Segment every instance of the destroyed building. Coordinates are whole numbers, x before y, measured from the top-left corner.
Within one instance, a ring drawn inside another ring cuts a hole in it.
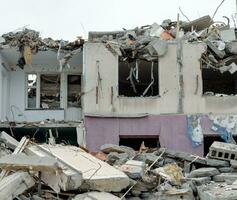
[[[236,31],[223,22],[215,23],[210,16],[205,16],[190,22],[164,20],[160,25],[156,23],[131,30],[108,32],[90,32],[87,42],[80,38],[73,42],[39,38],[39,33],[28,29],[17,32],[4,34],[1,38],[0,90],[1,94],[0,102],[1,130],[9,132],[15,132],[15,136],[19,138],[26,133],[36,138],[40,142],[45,141],[50,135],[61,141],[84,146],[93,151],[97,151],[101,145],[108,143],[126,145],[138,149],[143,140],[148,147],[161,147],[193,153],[201,156],[207,154],[208,149],[214,140],[233,142],[236,134],[237,110],[236,96],[237,92],[236,39]]]
[[[164,20],[160,25],[156,23],[130,30],[107,32],[90,32],[88,42],[80,38],[72,42],[40,37],[38,32],[28,29],[5,34],[0,37],[0,137],[0,199],[35,200],[80,200],[94,199],[99,200],[135,200],[163,200],[214,200],[221,199],[232,200],[237,198],[237,147],[235,143],[237,126],[237,93],[237,56],[236,29],[230,28],[228,23],[220,22],[216,23],[209,15],[189,22]]]

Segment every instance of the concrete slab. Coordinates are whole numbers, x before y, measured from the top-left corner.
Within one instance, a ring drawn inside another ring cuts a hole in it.
[[[237,173],[222,173],[213,177],[213,180],[217,182],[222,182],[233,183],[236,179],[237,181]]]
[[[4,178],[0,181],[0,199],[3,200],[11,200],[13,199],[20,194],[21,194],[28,189],[34,186],[35,183],[33,178],[26,172],[16,172]]]
[[[200,196],[200,200],[236,200],[237,198],[237,190],[231,185],[225,184],[210,183],[212,184],[204,185],[197,187],[199,198]]]
[[[112,194],[104,192],[90,192],[82,194],[81,194],[74,197],[72,200],[120,200],[120,198],[116,196],[115,196]]]
[[[17,154],[13,155],[9,155],[2,158],[0,158],[0,168],[7,170],[21,170],[26,171],[24,170],[37,171],[46,171],[55,173],[60,173],[62,172],[62,168],[60,168],[56,159],[54,158],[46,157],[32,156],[28,156],[24,154]]]
[[[196,170],[191,171],[191,172],[188,177],[190,178],[201,177],[207,177],[214,176],[220,174],[220,172],[215,168],[211,168],[212,167],[208,168],[200,168]]]
[[[83,184],[79,187],[91,190],[111,192],[118,192],[125,188],[129,185],[129,179],[127,175],[106,163],[102,161],[87,153],[80,148],[74,146],[54,145],[56,146],[45,145],[39,145],[40,148],[49,154],[49,153],[61,160],[66,164],[72,167],[77,170],[82,172],[83,178]]]

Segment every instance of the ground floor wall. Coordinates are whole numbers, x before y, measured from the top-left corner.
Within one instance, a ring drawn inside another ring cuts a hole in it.
[[[85,119],[86,136],[87,148],[91,151],[99,151],[100,146],[106,143],[119,144],[120,138],[126,136],[140,136],[144,137],[149,136],[158,136],[159,140],[160,146],[174,150],[182,151],[192,153],[200,156],[204,156],[204,144],[205,136],[213,136],[222,134],[227,134],[234,131],[236,120],[236,116],[232,116],[220,115],[216,116],[202,115],[160,115],[156,116],[148,116],[136,118],[92,117],[86,116]],[[220,129],[215,129],[214,125],[215,125]],[[233,122],[228,122],[231,118]],[[223,129],[219,128],[223,125]]]

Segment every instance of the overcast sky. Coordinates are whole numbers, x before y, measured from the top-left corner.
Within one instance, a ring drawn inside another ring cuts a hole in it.
[[[129,29],[139,26],[150,24],[154,22],[160,23],[165,19],[169,18],[176,21],[179,5],[183,11],[191,20],[208,14],[212,16],[218,5],[220,4],[221,0],[138,0],[0,0],[0,15],[1,23],[0,34],[16,30],[25,26],[40,31],[42,37],[50,37],[57,39],[74,40],[77,36],[81,36],[85,37],[89,31],[104,31],[121,30],[123,27]],[[219,10],[215,18],[216,21],[223,20],[222,16],[224,15],[229,17],[236,12],[235,0],[226,0]],[[180,18],[184,20],[184,17]]]

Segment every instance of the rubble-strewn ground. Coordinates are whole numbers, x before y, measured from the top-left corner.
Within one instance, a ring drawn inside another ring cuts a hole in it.
[[[236,146],[232,144],[216,142],[209,148],[223,153],[223,157],[212,158],[211,157],[204,158],[183,152],[174,151],[163,148],[156,148],[152,149],[148,148],[142,143],[138,152],[129,147],[110,144],[106,144],[102,146],[99,152],[94,152],[93,155],[82,149],[74,146],[57,144],[53,145],[32,143],[29,139],[23,137],[20,142],[17,141],[5,132],[0,132],[0,139],[1,151],[0,166],[1,170],[0,177],[0,199],[38,200],[43,199],[49,200],[54,199],[95,200],[114,200],[119,199],[136,200],[145,199],[150,200],[154,199],[167,200],[198,200],[213,200],[220,199],[231,200],[237,199],[237,169],[236,161],[230,159],[232,153],[234,153]]]

